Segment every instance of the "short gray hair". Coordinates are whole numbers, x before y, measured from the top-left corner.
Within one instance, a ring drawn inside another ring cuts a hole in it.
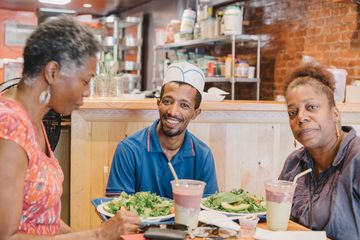
[[[84,65],[87,58],[94,56],[101,50],[101,45],[95,38],[92,31],[89,27],[83,26],[72,17],[64,15],[44,22],[37,27],[27,40],[23,55],[24,59],[23,76],[26,78],[33,78],[38,75],[46,64],[51,61],[55,61],[59,63],[61,67],[65,68],[80,67]]]

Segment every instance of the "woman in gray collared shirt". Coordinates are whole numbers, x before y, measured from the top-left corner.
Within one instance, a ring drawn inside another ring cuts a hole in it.
[[[287,159],[279,179],[292,181],[297,174],[311,167],[312,172],[298,180],[294,196],[291,214],[291,219],[314,230],[325,230],[328,236],[333,239],[342,239],[351,240],[360,239],[360,139],[352,127],[341,127],[340,114],[335,104],[334,97],[334,81],[332,75],[325,69],[317,65],[307,64],[294,71],[285,88],[285,94],[287,105],[290,125],[295,139],[304,146],[293,152]]]

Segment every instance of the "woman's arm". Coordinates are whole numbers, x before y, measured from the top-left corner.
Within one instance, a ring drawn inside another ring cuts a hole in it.
[[[69,234],[70,227],[65,228],[66,224],[61,222],[61,231],[68,231],[68,233],[55,236],[39,236],[20,234],[17,232],[19,227],[23,203],[23,191],[28,161],[27,156],[23,149],[14,142],[0,138],[0,210],[0,240],[42,240],[49,239],[70,240],[74,239],[79,240],[83,239],[90,240],[103,240],[101,239],[115,240],[120,239],[121,235],[132,233],[137,231],[138,225],[140,222],[140,218],[134,213],[123,211],[119,211],[115,216],[105,223],[99,228],[94,230],[83,232],[70,232]]]
[[[0,207],[0,239],[8,239],[18,231],[23,203],[23,194],[24,184],[28,162],[27,156],[24,150],[19,145],[14,142],[0,138]]]
[[[64,234],[74,232],[73,229],[64,222],[61,220],[60,221],[60,234]]]
[[[118,211],[115,216],[108,221],[103,224],[100,228],[88,231],[80,232],[75,232],[53,236],[38,236],[22,234],[16,234],[8,238],[0,238],[0,239],[17,240],[120,240],[122,235],[133,233],[137,232],[138,226],[140,222],[140,218],[135,214],[131,212],[123,211]]]

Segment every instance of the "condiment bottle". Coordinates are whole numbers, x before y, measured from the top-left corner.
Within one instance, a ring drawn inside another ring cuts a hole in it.
[[[232,76],[232,54],[228,54],[226,59],[225,62],[225,78],[231,78]]]

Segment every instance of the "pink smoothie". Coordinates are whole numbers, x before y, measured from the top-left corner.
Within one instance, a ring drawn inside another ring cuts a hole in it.
[[[296,185],[291,182],[279,180],[272,180],[265,183],[266,198],[267,214],[267,225],[270,230],[275,230],[275,231],[279,230],[283,231],[287,230],[288,222],[290,215],[292,204],[293,196]]]
[[[174,180],[170,183],[172,184],[173,195],[175,206],[175,222],[186,225],[191,229],[196,228],[198,223],[198,217],[200,209],[200,205],[205,185],[205,183],[200,181],[192,180],[180,179],[177,184]]]
[[[173,197],[176,204],[181,206],[185,208],[193,208],[195,209],[200,208],[200,204],[202,196],[202,191],[191,191],[184,189],[178,189],[173,191]]]

